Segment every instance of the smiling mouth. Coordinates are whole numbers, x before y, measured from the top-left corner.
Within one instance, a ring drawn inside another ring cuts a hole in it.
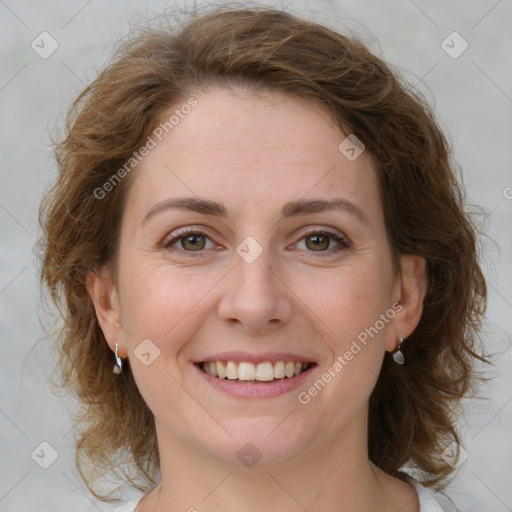
[[[264,362],[255,364],[251,362],[215,361],[206,361],[197,364],[203,372],[219,379],[228,380],[241,383],[256,383],[277,381],[285,379],[291,379],[303,373],[315,365],[315,363],[309,363],[288,361]]]

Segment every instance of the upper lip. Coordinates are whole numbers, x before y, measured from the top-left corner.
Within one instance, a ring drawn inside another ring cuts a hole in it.
[[[223,352],[210,355],[195,361],[196,363],[218,361],[249,362],[256,364],[270,361],[271,362],[279,361],[290,362],[290,361],[294,362],[313,363],[315,359],[306,357],[291,353],[279,352],[270,352],[259,354],[253,354],[241,351],[230,351],[228,352]]]

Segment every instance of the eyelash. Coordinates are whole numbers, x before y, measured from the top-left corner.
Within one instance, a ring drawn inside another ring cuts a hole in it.
[[[326,257],[331,256],[338,253],[351,247],[351,246],[347,238],[339,235],[335,232],[323,229],[316,228],[302,233],[299,242],[306,238],[318,235],[326,236],[337,243],[338,245],[334,248],[323,251],[314,251],[310,250],[306,252],[315,254],[321,257]]]
[[[312,253],[316,253],[320,257],[326,257],[338,253],[351,247],[351,245],[346,237],[341,236],[331,231],[316,228],[303,233],[299,242],[306,238],[318,235],[327,236],[338,244],[335,248],[322,251],[306,251]],[[187,254],[187,257],[197,257],[201,256],[205,249],[197,251],[191,251],[184,249],[177,249],[171,246],[175,243],[190,236],[200,236],[209,239],[209,237],[202,231],[191,228],[184,228],[177,232],[169,239],[164,239],[161,245],[162,248],[172,252],[177,251]]]

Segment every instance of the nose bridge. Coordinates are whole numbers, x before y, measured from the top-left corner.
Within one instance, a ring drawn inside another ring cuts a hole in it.
[[[234,263],[234,267],[230,273],[227,286],[219,307],[219,316],[225,321],[242,325],[248,330],[255,331],[263,329],[267,326],[285,323],[289,320],[291,312],[290,298],[285,288],[275,274],[276,267],[275,257],[268,246],[264,247],[252,239],[245,239],[237,248]]]
[[[273,279],[272,266],[273,258],[268,247],[252,260],[248,260],[238,254],[240,260],[236,262],[235,276],[241,280],[240,284],[241,286],[240,291],[252,289],[253,293],[260,293],[264,295],[269,294],[269,298],[275,295]]]

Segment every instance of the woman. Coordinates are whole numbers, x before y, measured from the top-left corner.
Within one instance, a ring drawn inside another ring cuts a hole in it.
[[[458,403],[474,384],[478,328],[485,309],[486,287],[476,252],[476,229],[464,210],[463,192],[455,177],[447,143],[426,103],[402,85],[390,68],[357,41],[275,9],[219,9],[190,20],[180,31],[149,30],[124,43],[113,61],[77,99],[70,114],[66,138],[56,148],[60,177],[41,207],[46,246],[42,277],[66,321],[57,338],[64,386],[73,387],[83,407],[76,462],[86,483],[97,498],[109,500],[110,494],[99,487],[110,473],[143,494],[118,510],[144,512],[176,510],[305,510],[430,512],[454,509],[439,492],[453,471],[459,438],[454,426]]]

